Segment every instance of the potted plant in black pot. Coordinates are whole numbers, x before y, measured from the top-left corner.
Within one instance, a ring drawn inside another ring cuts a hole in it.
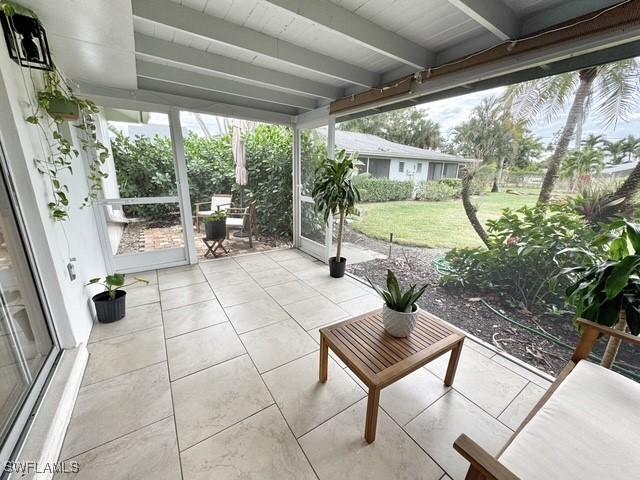
[[[355,205],[360,199],[360,194],[353,181],[358,172],[353,165],[357,157],[353,155],[348,155],[345,150],[341,150],[334,159],[326,158],[315,171],[315,179],[312,191],[316,210],[322,214],[325,222],[328,222],[329,216],[333,215],[338,217],[338,227],[336,256],[329,258],[330,276],[337,278],[343,277],[346,265],[346,258],[341,256],[342,239],[344,223],[346,216],[357,212]]]
[[[122,288],[141,282],[146,284],[150,283],[147,280],[136,278],[131,283],[125,284],[125,274],[116,273],[115,274],[106,276],[104,280],[101,278],[94,278],[90,279],[87,285],[98,284],[105,286],[105,290],[93,296],[92,299],[95,305],[97,318],[100,323],[110,323],[124,318],[126,311],[126,293]]]
[[[403,291],[394,273],[390,269],[387,272],[387,291],[381,288],[368,279],[369,282],[374,289],[382,298],[384,302],[383,307],[383,322],[385,330],[391,335],[395,337],[408,337],[415,327],[420,310],[416,302],[423,294],[427,287],[427,284],[418,289],[416,285],[410,285],[409,288]]]
[[[223,209],[216,212],[205,218],[205,231],[206,239],[211,241],[223,239],[226,237],[226,213]]]

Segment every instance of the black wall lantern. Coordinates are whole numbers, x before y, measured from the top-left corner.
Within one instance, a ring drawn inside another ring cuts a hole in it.
[[[17,13],[7,16],[4,12],[0,11],[0,22],[4,32],[4,36],[10,56],[15,62],[22,66],[43,70],[52,70],[53,66],[45,31],[37,18]]]

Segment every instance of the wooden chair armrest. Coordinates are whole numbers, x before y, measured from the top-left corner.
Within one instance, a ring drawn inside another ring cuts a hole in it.
[[[211,201],[206,201],[208,202],[198,202],[194,203],[195,206],[208,205],[212,204],[211,203]]]
[[[622,331],[618,330],[581,318],[577,320],[578,324],[582,326],[587,330],[589,329],[593,329],[598,331],[598,333],[612,337],[616,337],[622,340],[622,341],[631,343],[636,345],[640,345],[640,336],[635,336],[627,332]]]
[[[471,464],[471,468],[486,478],[486,480],[518,480],[520,479],[489,453],[467,436],[462,434],[454,442],[454,449],[460,453]]]
[[[631,343],[635,345],[640,345],[640,337],[632,335],[626,332],[618,330],[581,318],[576,322],[583,327],[583,333],[579,343],[572,357],[572,361],[576,363],[587,358],[590,355],[595,344],[601,334],[613,337],[619,338],[621,341]]]

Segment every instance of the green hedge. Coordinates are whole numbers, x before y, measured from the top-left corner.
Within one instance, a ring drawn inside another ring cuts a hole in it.
[[[414,184],[410,181],[403,181],[375,178],[370,177],[366,174],[362,174],[357,177],[356,184],[360,192],[362,202],[382,202],[403,200],[407,200],[413,197]]]
[[[442,201],[457,198],[459,198],[461,194],[461,181],[457,179],[445,179],[438,181],[427,181],[419,182],[416,189],[416,200],[427,201]]]
[[[243,204],[256,199],[258,214],[258,226],[260,233],[287,238],[292,237],[292,133],[290,128],[282,126],[261,125],[252,133],[245,136],[246,145],[248,184],[242,190]],[[129,138],[118,132],[112,140],[112,148],[117,171],[121,197],[163,196],[176,194],[175,176],[173,172],[173,153],[170,139],[158,136],[151,138],[143,136]],[[209,201],[213,193],[234,193],[234,203],[239,204],[241,190],[235,183],[235,168],[229,135],[219,138],[206,138],[190,133],[184,140],[190,194],[192,202]],[[130,207],[126,214],[152,220],[162,220],[168,214],[176,210],[175,206],[152,205]]]

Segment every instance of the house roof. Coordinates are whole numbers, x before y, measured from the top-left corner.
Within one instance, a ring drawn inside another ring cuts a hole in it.
[[[607,175],[611,175],[615,173],[629,172],[635,168],[638,162],[639,161],[633,161],[607,167],[602,170],[602,174]]]
[[[362,156],[371,156],[389,158],[399,158],[432,160],[450,162],[465,162],[469,163],[477,161],[476,160],[443,153],[433,150],[420,148],[390,141],[375,135],[341,130],[335,130],[335,144],[337,150],[344,149],[350,153],[357,153]]]

